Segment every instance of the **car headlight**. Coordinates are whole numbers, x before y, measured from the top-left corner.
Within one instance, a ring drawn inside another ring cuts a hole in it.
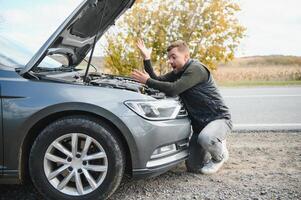
[[[160,120],[175,119],[179,113],[181,109],[181,105],[178,101],[174,100],[168,100],[164,99],[166,100],[145,101],[126,101],[125,104],[129,108],[140,116],[147,119],[152,120]]]

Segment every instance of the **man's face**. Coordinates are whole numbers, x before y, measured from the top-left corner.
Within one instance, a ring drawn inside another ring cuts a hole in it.
[[[176,47],[172,49],[168,52],[168,62],[171,66],[175,72],[177,72],[182,69],[185,64],[189,59],[189,54],[187,52],[183,51],[183,52],[178,50],[178,47]]]

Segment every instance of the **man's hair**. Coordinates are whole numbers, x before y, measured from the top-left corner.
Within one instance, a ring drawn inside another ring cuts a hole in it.
[[[178,40],[173,42],[168,46],[167,51],[168,52],[170,51],[174,48],[178,48],[179,51],[184,52],[188,52],[189,54],[189,48],[186,42],[182,40]]]

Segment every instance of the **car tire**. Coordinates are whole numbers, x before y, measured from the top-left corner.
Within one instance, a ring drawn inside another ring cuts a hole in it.
[[[125,167],[125,158],[121,143],[112,128],[103,122],[95,119],[84,116],[71,116],[57,120],[46,127],[39,135],[34,142],[31,149],[29,159],[29,169],[32,181],[37,189],[46,199],[88,200],[107,199],[117,189],[122,179]]]

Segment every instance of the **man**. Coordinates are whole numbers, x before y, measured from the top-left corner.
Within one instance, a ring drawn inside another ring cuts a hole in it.
[[[229,111],[222,98],[217,88],[210,72],[205,66],[198,61],[190,59],[189,50],[187,44],[183,41],[178,41],[174,42],[167,48],[168,58],[168,62],[174,70],[162,76],[157,76],[154,72],[150,60],[152,50],[147,48],[142,40],[138,40],[137,47],[139,48],[144,59],[144,67],[147,74],[134,69],[132,74],[132,78],[152,88],[158,89],[170,96],[178,95],[183,103],[188,113],[191,123],[193,131],[189,148],[190,154],[189,158],[186,162],[187,170],[191,172],[200,172],[204,174],[212,174],[218,171],[228,158],[228,151],[226,147],[226,136],[232,127],[231,117]]]

